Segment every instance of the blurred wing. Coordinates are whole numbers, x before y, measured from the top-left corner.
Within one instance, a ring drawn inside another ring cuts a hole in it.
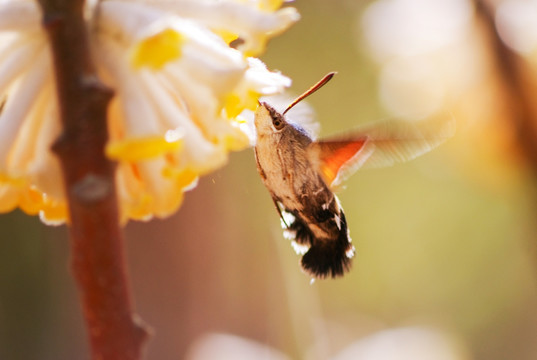
[[[358,134],[367,133],[371,141],[368,145],[372,147],[371,154],[367,160],[363,165],[364,168],[375,168],[391,166],[396,163],[408,161],[427,153],[441,144],[454,135],[455,129],[455,120],[452,118],[446,121],[445,118],[440,120],[433,120],[417,122],[399,121],[388,121],[369,125],[358,131]]]
[[[368,140],[366,136],[348,140],[323,140],[314,142],[308,146],[308,155],[311,163],[315,165],[317,171],[323,178],[326,184],[332,186],[341,175],[346,173],[354,168],[359,168],[367,158],[368,154],[363,151]]]
[[[329,186],[334,188],[340,185],[360,168],[374,168],[390,166],[396,163],[411,160],[435,148],[453,135],[455,130],[455,122],[453,118],[448,121],[425,121],[420,123],[403,121],[388,121],[366,125],[355,131],[349,136],[325,140],[313,143],[311,154],[312,158],[317,157],[318,171],[322,175]],[[362,143],[361,148],[356,145]],[[321,153],[327,151],[325,155]]]

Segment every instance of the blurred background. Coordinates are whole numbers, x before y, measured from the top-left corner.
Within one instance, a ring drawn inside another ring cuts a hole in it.
[[[292,93],[299,94],[331,70],[339,72],[331,83],[309,99],[325,135],[341,132],[363,123],[388,118],[418,120],[449,112],[457,121],[456,136],[436,150],[412,162],[383,169],[360,171],[347,184],[347,189],[339,194],[357,251],[352,271],[342,279],[311,282],[298,268],[299,259],[283,236],[276,210],[257,173],[252,150],[232,154],[228,166],[202,179],[198,187],[188,194],[179,212],[169,219],[127,224],[126,233],[132,285],[137,311],[156,331],[147,348],[147,359],[335,359],[528,360],[537,358],[537,106],[537,1],[403,0],[354,1],[348,0],[300,0],[291,5],[298,7],[303,19],[283,35],[272,40],[263,59],[270,68],[279,70],[293,79]],[[75,285],[69,274],[69,253],[66,227],[48,227],[18,211],[0,215],[0,359],[88,359],[88,350]]]

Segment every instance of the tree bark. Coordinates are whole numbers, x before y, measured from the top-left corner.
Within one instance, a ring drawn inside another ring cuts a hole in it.
[[[87,27],[83,17],[84,0],[39,0],[43,13],[43,25],[47,33],[52,53],[62,128],[62,133],[53,146],[53,150],[60,159],[69,211],[69,225],[72,268],[79,290],[92,352],[92,359],[106,360],[141,359],[143,345],[149,334],[148,330],[134,314],[127,276],[125,259],[124,240],[119,224],[118,208],[114,177],[115,165],[105,157],[104,148],[108,137],[106,117],[107,106],[113,95],[112,91],[99,82],[91,58]]]

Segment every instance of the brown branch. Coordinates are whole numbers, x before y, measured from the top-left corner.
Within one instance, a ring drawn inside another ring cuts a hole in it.
[[[486,0],[475,0],[477,13],[483,21],[491,41],[492,49],[499,72],[500,81],[504,89],[505,99],[511,118],[512,124],[516,130],[518,144],[521,151],[532,168],[535,175],[537,175],[537,109],[534,104],[534,99],[536,91],[535,86],[528,75],[528,70],[527,63],[518,55],[509,49],[500,38],[495,26],[494,17],[494,5]]]
[[[477,14],[481,19],[486,27],[487,33],[490,37],[493,53],[498,70],[506,105],[510,116],[508,120],[515,131],[518,149],[525,159],[530,168],[534,180],[537,179],[537,109],[534,99],[537,90],[529,74],[530,70],[526,61],[508,48],[500,38],[495,26],[494,17],[494,4],[485,0],[475,0]],[[530,235],[527,239],[527,247],[537,264],[537,246],[534,236]],[[536,181],[534,181],[532,191],[528,192],[529,197],[535,199],[537,194]],[[533,219],[536,201],[534,201],[533,213],[528,213],[532,220],[528,220],[532,224],[536,224]]]
[[[72,268],[78,286],[90,341],[93,359],[106,360],[141,359],[143,344],[148,336],[148,330],[134,317],[126,271],[124,241],[118,220],[118,210],[114,177],[114,165],[104,156],[104,147],[108,137],[106,119],[106,109],[113,93],[98,81],[91,59],[87,29],[82,14],[83,0],[39,0],[44,14],[43,21],[51,45],[63,132],[52,148],[61,161],[65,189],[69,207]]]

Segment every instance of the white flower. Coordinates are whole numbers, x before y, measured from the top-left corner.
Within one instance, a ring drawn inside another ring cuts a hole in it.
[[[258,96],[281,92],[291,81],[282,75],[268,71],[262,62],[248,56],[260,52],[268,38],[283,31],[299,18],[294,8],[278,9],[282,1],[202,1],[190,0],[130,1],[104,0],[88,11],[92,51],[99,75],[116,93],[108,109],[109,142],[106,148],[107,155],[118,162],[117,182],[122,220],[167,216],[177,209],[181,202],[183,192],[195,184],[198,177],[225,163],[228,151],[241,149],[249,145],[249,139],[240,128],[237,116],[245,109],[256,107]],[[60,131],[50,51],[43,31],[40,26],[41,16],[36,3],[26,0],[8,0],[0,3],[0,96],[3,102],[0,118],[0,211],[8,211],[18,206],[29,214],[39,213],[45,222],[63,222],[66,217],[66,205],[58,161],[49,149]]]

